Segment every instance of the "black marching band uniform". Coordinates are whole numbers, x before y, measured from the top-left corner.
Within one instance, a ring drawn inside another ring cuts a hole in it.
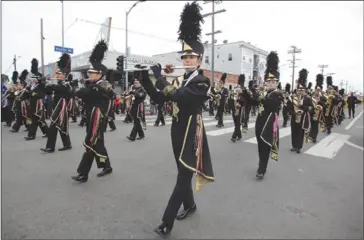
[[[122,99],[124,103],[126,115],[124,120],[122,121],[125,123],[129,123],[133,122],[132,116],[131,113],[132,99],[133,95],[130,93],[132,93],[134,89],[134,85],[133,87],[132,85],[129,91],[124,93]]]
[[[200,12],[200,8],[196,2],[186,4],[181,17],[181,24],[179,30],[179,40],[183,41],[182,50],[182,59],[194,56],[194,60],[198,58],[197,69],[186,69],[181,85],[177,88],[166,81],[161,75],[161,66],[158,64],[152,67],[152,69],[157,79],[155,87],[150,79],[147,71],[140,71],[143,85],[150,97],[157,103],[165,101],[173,101],[173,117],[171,129],[171,135],[173,151],[177,165],[178,173],[176,185],[170,198],[162,219],[162,224],[155,229],[155,232],[162,236],[168,235],[171,231],[173,227],[175,218],[179,220],[183,219],[196,210],[191,181],[194,173],[197,174],[196,184],[197,192],[203,183],[214,181],[214,177],[209,148],[202,118],[202,105],[207,99],[207,93],[210,86],[210,80],[197,73],[203,57],[204,48],[199,39],[201,32],[199,22],[203,20]],[[184,210],[177,214],[179,209],[183,203]]]
[[[258,110],[258,114],[255,125],[255,133],[258,145],[259,165],[256,175],[257,179],[263,179],[266,172],[268,161],[270,156],[274,160],[278,161],[279,139],[278,109],[283,99],[282,93],[275,88],[269,89],[262,89],[256,99],[259,103]],[[267,66],[264,78],[266,82],[279,81],[279,77],[280,75],[278,71],[279,58],[276,52],[271,52],[267,57]]]
[[[109,101],[108,90],[112,86],[108,82],[102,79],[107,72],[107,68],[102,63],[102,61],[108,48],[104,40],[100,40],[94,48],[89,59],[91,65],[88,74],[90,78],[86,87],[82,88],[76,92],[76,96],[86,102],[91,111],[87,111],[87,115],[88,122],[86,126],[86,136],[83,144],[86,150],[83,155],[77,170],[79,176],[73,176],[72,179],[79,182],[86,182],[95,157],[96,163],[98,168],[104,168],[97,176],[100,177],[112,173],[109,157],[104,142],[104,128],[107,123],[108,117],[106,114],[107,110],[105,107]]]
[[[109,125],[110,129],[110,131],[112,131],[116,130],[115,119],[115,106],[114,108],[115,103],[114,101],[116,97],[116,95],[114,92],[112,87],[109,87],[107,90],[107,94],[105,95],[109,98],[107,99],[109,100],[105,101],[106,107],[107,124],[105,124],[104,132],[105,131],[107,130],[107,125]],[[110,81],[112,81],[111,78]]]
[[[291,115],[291,139],[292,147],[291,151],[295,151],[296,153],[300,153],[304,142],[305,138],[307,142],[310,140],[310,136],[309,136],[311,124],[311,119],[310,115],[313,109],[311,97],[307,95],[306,90],[307,92],[307,80],[308,72],[306,69],[302,69],[299,73],[299,76],[296,89],[296,93],[292,95],[290,103]]]
[[[27,95],[27,91],[26,87],[27,85],[25,80],[28,74],[28,70],[23,70],[19,78],[20,82],[17,87],[17,91],[15,93],[14,106],[15,118],[15,122],[12,127],[11,132],[18,132],[21,126],[24,125],[27,130],[29,128],[28,109]]]
[[[224,87],[225,82],[227,75],[226,73],[223,73],[220,80],[215,88],[211,88],[211,91],[214,95],[216,99],[215,99],[217,102],[217,111],[216,118],[218,121],[217,125],[216,126],[220,128],[225,126],[224,125],[223,122],[223,118],[225,110],[225,105],[228,97],[228,93],[229,93],[228,89]]]
[[[323,82],[324,78],[322,74],[317,74],[316,79],[316,85],[314,90],[311,95],[312,105],[313,111],[312,109],[311,116],[311,122],[310,137],[313,143],[316,143],[317,139],[318,132],[320,131],[324,131],[325,127],[325,123],[324,114],[323,110],[325,105],[325,98],[322,93],[323,86]]]
[[[17,90],[18,76],[18,72],[16,71],[14,71],[12,77],[12,82],[13,82],[7,90],[2,100],[5,101],[6,105],[2,114],[4,114],[5,123],[7,123],[4,126],[10,127],[15,115],[14,114],[14,108],[15,98],[16,98],[15,94]]]
[[[43,137],[47,136],[48,127],[45,121],[44,103],[45,91],[45,78],[43,78],[42,74],[38,72],[38,59],[33,58],[31,62],[31,75],[30,77],[33,81],[32,85],[28,88],[29,106],[28,116],[30,120],[30,125],[27,137],[24,138],[27,140],[32,140],[36,138],[36,133],[39,126],[43,134]]]
[[[325,119],[325,123],[327,134],[330,134],[333,126],[334,118],[334,109],[336,102],[335,90],[334,89],[332,78],[331,76],[327,76],[326,81],[327,87],[325,95],[324,95],[326,99],[325,102],[324,113]]]
[[[77,122],[78,108],[78,103],[77,103],[75,95],[77,86],[78,86],[78,80],[73,80],[73,75],[69,73],[67,77],[67,80],[71,87],[71,94],[70,98],[68,102],[68,108],[69,116],[72,120],[72,122]]]
[[[57,84],[50,84],[45,87],[45,93],[48,95],[53,94],[53,101],[52,112],[50,118],[50,124],[48,129],[46,147],[39,149],[44,152],[51,153],[55,151],[58,131],[60,135],[63,145],[64,146],[58,150],[60,151],[69,150],[72,148],[69,133],[69,110],[68,105],[70,100],[72,96],[72,88],[70,84],[65,80],[71,69],[71,59],[70,55],[64,53],[62,55],[57,63],[58,67],[56,74]]]
[[[133,127],[130,135],[126,137],[131,141],[135,141],[135,139],[142,140],[145,136],[143,129],[146,130],[145,114],[145,110],[144,101],[146,97],[146,93],[143,87],[142,86],[138,87],[137,88],[134,84],[134,90],[128,93],[132,95],[132,103],[130,112],[132,117],[133,123]],[[139,82],[139,80],[135,79],[135,82]],[[136,138],[136,137],[138,133],[139,138]]]
[[[284,100],[283,98],[283,103],[282,112],[283,122],[282,127],[285,128],[290,117],[290,112],[291,110],[289,106],[287,105],[290,100],[291,88],[291,86],[288,82],[285,87],[285,90],[283,94]]]

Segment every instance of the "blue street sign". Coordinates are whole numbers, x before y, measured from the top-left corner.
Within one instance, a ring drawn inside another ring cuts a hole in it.
[[[57,52],[72,54],[73,54],[73,48],[69,48],[58,46],[54,46],[54,51]]]

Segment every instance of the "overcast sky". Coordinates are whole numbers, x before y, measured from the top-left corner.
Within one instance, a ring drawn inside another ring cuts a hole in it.
[[[315,82],[315,75],[319,73],[318,64],[325,64],[330,65],[324,72],[333,74],[334,84],[340,86],[340,80],[348,81],[351,86],[362,92],[363,88],[363,1],[349,2],[271,2],[251,1],[233,2],[226,1],[216,6],[216,9],[226,9],[225,13],[217,14],[215,20],[215,30],[221,30],[222,34],[216,35],[219,44],[226,39],[230,42],[243,40],[268,51],[274,50],[278,52],[281,62],[281,81],[285,83],[291,80],[291,69],[287,63],[291,57],[287,52],[291,45],[295,45],[302,50],[295,76],[302,67],[309,70],[309,81]],[[17,67],[19,72],[26,68],[30,70],[30,62],[33,57],[41,60],[40,29],[40,17],[44,22],[44,37],[45,63],[53,62],[61,55],[54,52],[54,45],[62,45],[61,30],[61,5],[60,1],[44,2],[8,1],[2,3],[2,74],[8,69],[12,62],[14,54],[21,56],[17,62]],[[179,16],[186,2],[167,2],[147,1],[138,4],[132,11],[129,17],[129,45],[133,54],[150,55],[180,50],[181,46],[176,42],[179,23]],[[112,29],[110,48],[124,52],[125,48],[125,13],[132,5],[133,1],[119,2],[66,2],[64,3],[65,25],[65,46],[74,48],[74,53],[78,54],[91,49],[94,45],[101,26],[84,21],[96,22],[101,24],[108,17],[112,17],[112,26],[120,29]],[[209,17],[203,26],[203,41],[212,39],[204,34],[211,31],[211,21]],[[211,4],[200,5],[204,8],[203,13],[211,13]],[[6,73],[11,76],[13,67]]]

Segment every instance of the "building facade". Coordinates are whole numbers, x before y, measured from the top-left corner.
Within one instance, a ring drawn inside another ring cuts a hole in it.
[[[246,78],[246,85],[249,80],[256,80],[264,76],[266,62],[266,58],[269,54],[268,52],[243,41],[220,44],[214,44],[214,69],[217,73],[214,78],[216,79],[222,72],[232,76],[238,76],[241,74],[245,74]],[[211,70],[211,44],[205,44],[205,51],[202,68],[207,70]],[[154,57],[168,61],[175,61],[180,58],[180,54],[177,52],[173,52],[164,54],[152,55]],[[236,80],[231,80],[233,84]],[[211,76],[207,75],[205,76],[209,77]]]

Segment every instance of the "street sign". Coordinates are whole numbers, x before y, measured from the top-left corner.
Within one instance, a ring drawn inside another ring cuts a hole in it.
[[[73,48],[69,48],[58,46],[54,46],[54,51],[57,52],[72,54],[73,54]]]

